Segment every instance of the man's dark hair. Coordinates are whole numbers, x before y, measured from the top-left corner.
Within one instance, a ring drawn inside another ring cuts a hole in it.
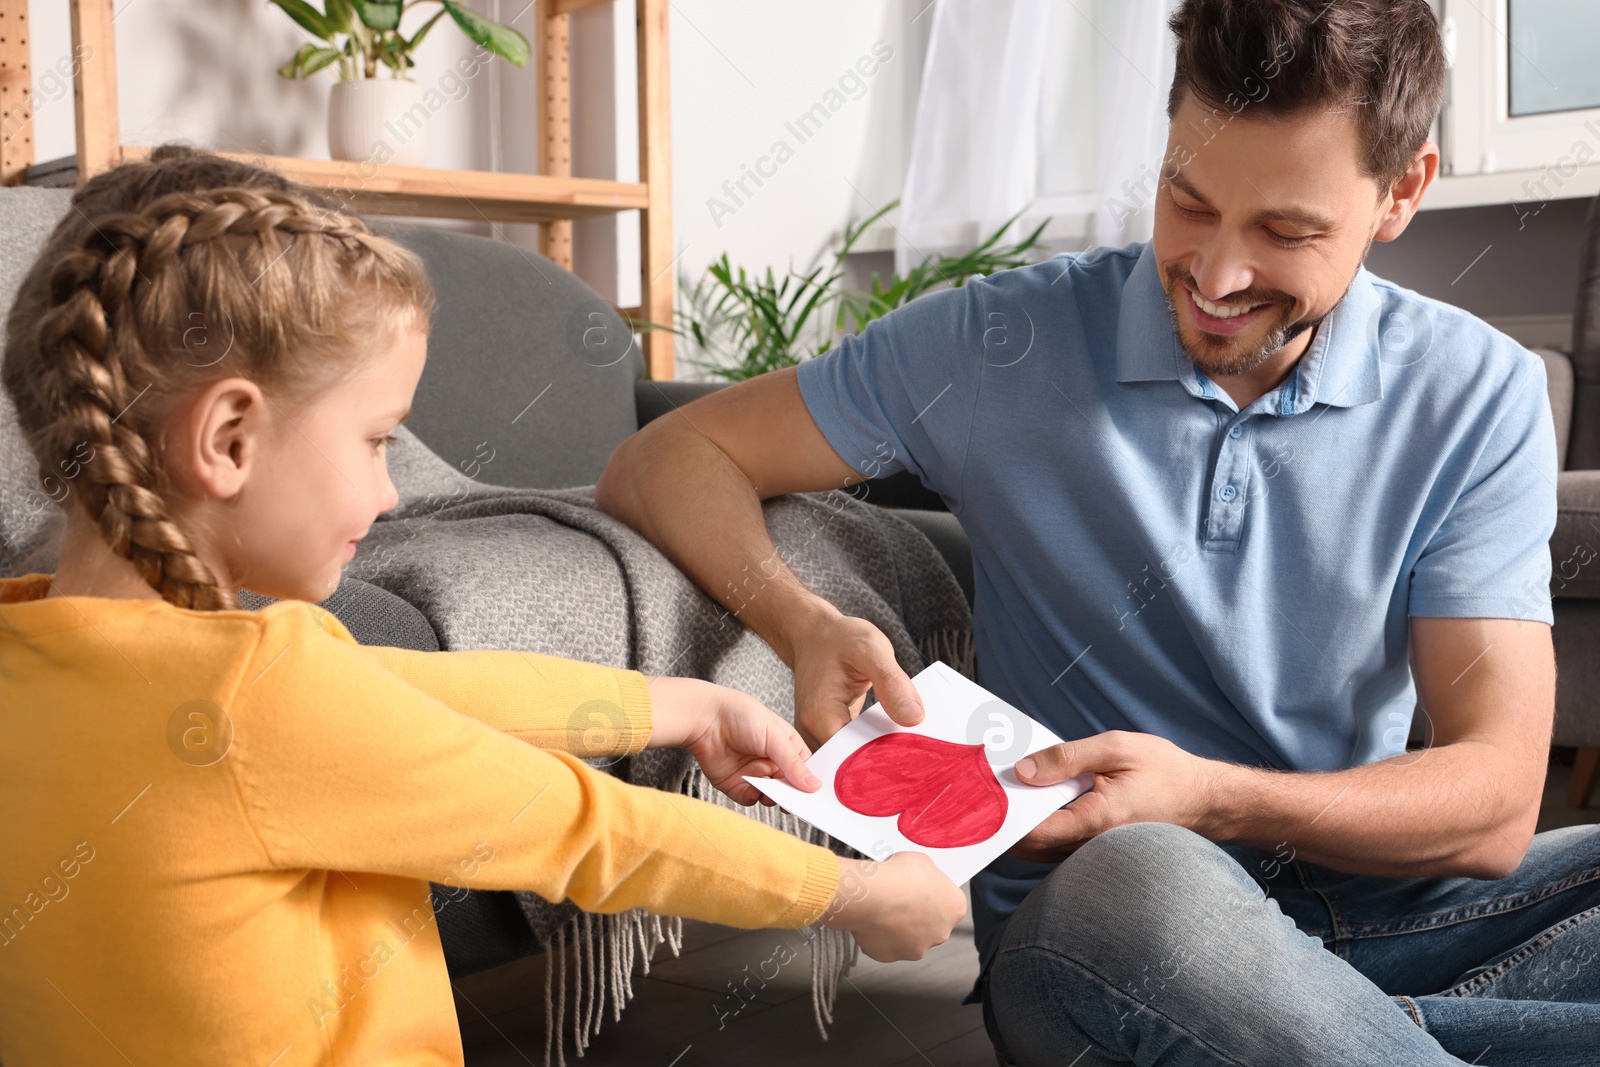
[[[1188,89],[1197,102],[1227,117],[1255,112],[1282,117],[1308,110],[1354,109],[1363,146],[1362,169],[1386,189],[1408,169],[1441,107],[1446,74],[1444,48],[1437,19],[1426,0],[1184,0],[1168,22],[1177,39],[1175,73],[1166,111],[1172,119]]]

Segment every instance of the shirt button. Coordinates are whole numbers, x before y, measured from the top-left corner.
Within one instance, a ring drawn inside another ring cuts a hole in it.
[[[1225,502],[1230,502],[1236,498],[1237,490],[1233,484],[1225,484],[1219,491],[1220,498]]]
[[[1235,439],[1241,436],[1242,432],[1242,424],[1237,424],[1230,429],[1229,434],[1230,437]]]

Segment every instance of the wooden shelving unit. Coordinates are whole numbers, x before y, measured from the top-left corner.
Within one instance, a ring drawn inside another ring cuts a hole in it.
[[[637,0],[640,183],[572,177],[569,20],[573,12],[615,0],[538,0],[533,49],[540,76],[540,173],[531,175],[302,159],[245,153],[223,153],[277,170],[294,180],[333,191],[358,212],[383,215],[542,223],[541,252],[565,268],[572,269],[572,219],[638,209],[641,213],[641,306],[624,311],[650,322],[671,323],[673,310],[667,44],[668,0]],[[46,173],[35,164],[27,21],[29,0],[0,0],[0,183],[78,184],[121,162],[147,157],[150,147],[121,144],[118,121],[113,0],[70,0],[74,69],[76,168],[63,179],[63,167]],[[673,377],[673,334],[650,329],[642,335],[647,374],[658,381]]]

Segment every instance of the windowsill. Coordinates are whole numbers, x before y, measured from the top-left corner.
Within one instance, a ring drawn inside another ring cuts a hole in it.
[[[1535,211],[1541,203],[1553,200],[1593,197],[1600,193],[1600,164],[1572,168],[1576,173],[1564,178],[1554,167],[1485,174],[1439,176],[1424,196],[1422,210],[1442,209],[1501,204],[1517,206],[1519,210]]]

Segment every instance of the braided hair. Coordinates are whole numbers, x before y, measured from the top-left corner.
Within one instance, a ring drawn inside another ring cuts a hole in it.
[[[202,610],[235,609],[235,590],[222,588],[174,517],[160,443],[165,422],[181,400],[226,377],[246,377],[290,410],[303,406],[339,379],[360,369],[364,354],[408,328],[426,330],[435,299],[419,258],[322,194],[267,170],[178,144],[100,174],[80,189],[23,282],[8,317],[1,377],[47,489],[66,508],[79,507],[115,553],[130,560],[151,588],[176,606]]]

